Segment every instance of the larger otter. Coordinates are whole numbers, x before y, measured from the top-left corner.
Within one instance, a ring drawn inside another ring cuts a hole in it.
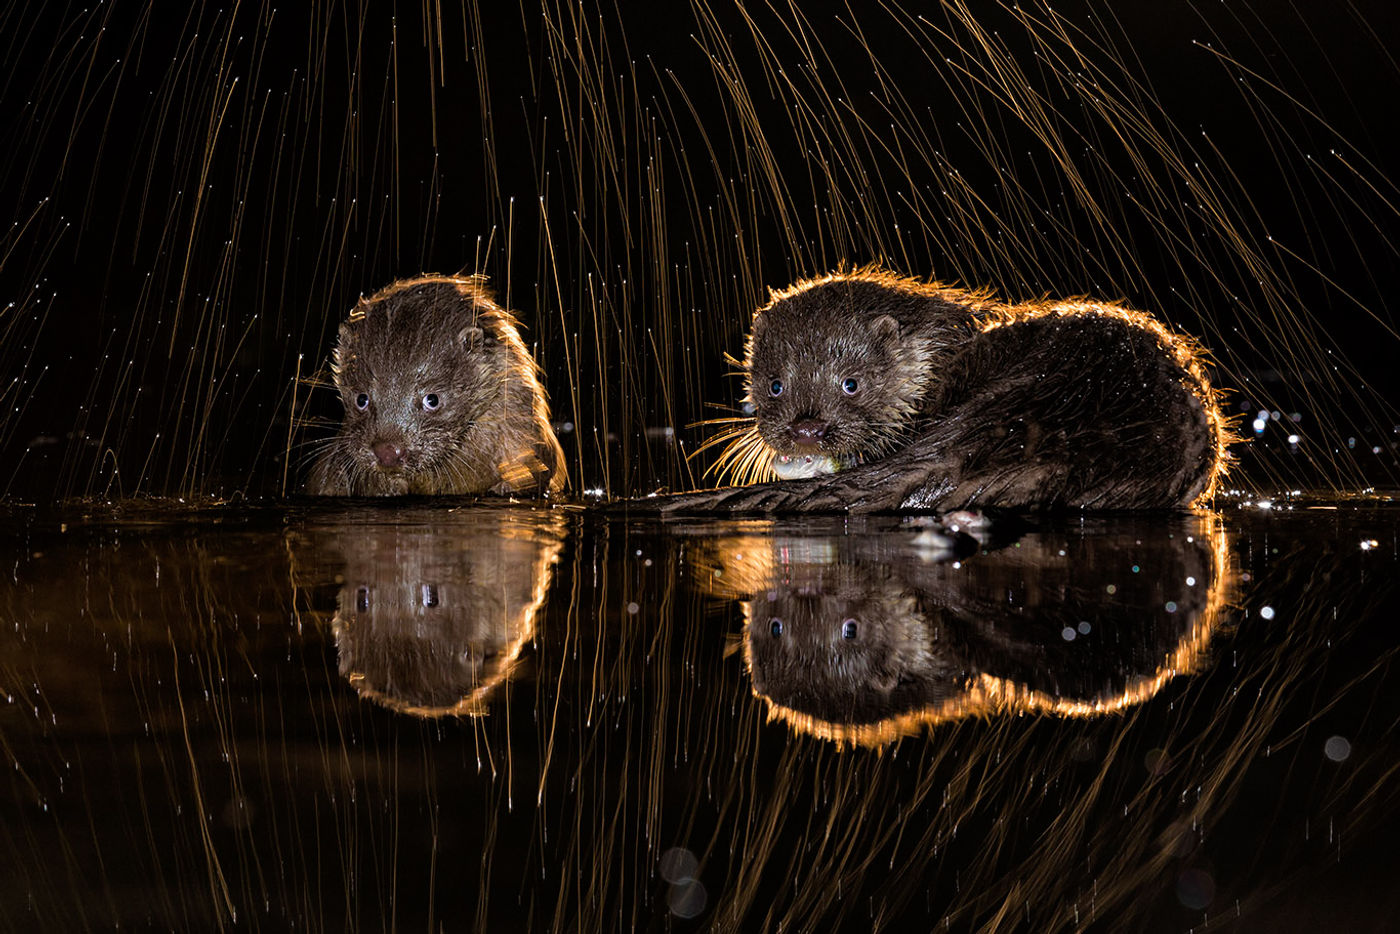
[[[519,337],[514,316],[494,303],[478,277],[425,276],[396,282],[357,304],[340,328],[332,368],[346,416],[338,432],[318,453],[307,483],[308,492],[319,495],[475,494],[480,493],[538,495],[560,492],[566,481],[562,452],[549,421],[549,411],[536,364]]]
[[[687,568],[696,588],[714,597],[741,601],[743,612],[742,655],[755,692],[775,719],[818,737],[875,746],[959,718],[1048,711],[1067,716],[1093,716],[1143,703],[1179,674],[1208,665],[1205,646],[1223,620],[1236,582],[1225,528],[1217,515],[1178,516],[1119,516],[1057,524],[1001,542],[989,542],[971,556],[931,555],[916,530],[906,519],[800,517],[724,526],[718,535],[712,522],[684,532]]]
[[[1211,495],[1222,471],[1228,432],[1195,344],[1145,314],[1111,304],[1083,301],[1004,305],[988,297],[867,269],[805,281],[775,295],[755,316],[744,362],[754,420],[722,455],[721,467],[742,480],[777,475],[779,482],[677,497],[660,503],[667,511],[867,511],[966,507],[1143,509],[1185,507]]]

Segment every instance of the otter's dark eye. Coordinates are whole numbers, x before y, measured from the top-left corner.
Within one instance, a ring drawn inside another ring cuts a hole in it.
[[[436,585],[432,584],[421,584],[421,605],[426,608],[433,608],[439,605],[438,591]]]
[[[363,613],[369,611],[370,593],[368,587],[360,586],[356,592],[356,606],[357,612]]]
[[[439,396],[434,393],[429,393],[423,396],[422,401],[423,408],[428,411],[435,411],[440,407],[441,403]]]
[[[841,626],[841,634],[843,639],[852,640],[856,638],[858,629],[857,622],[853,619],[848,619],[844,620]]]
[[[356,407],[359,411],[365,411],[368,407],[371,399],[367,393],[361,392],[355,396],[354,403]]]
[[[769,387],[770,395],[775,397],[781,395],[784,389],[783,384],[780,380],[775,379],[771,382]]]
[[[841,385],[844,393],[848,395],[852,395],[856,393],[858,389],[858,383],[856,379],[848,377],[849,378],[844,379]]]
[[[774,638],[781,636],[783,629],[783,623],[781,619],[775,617],[770,620],[770,633]]]

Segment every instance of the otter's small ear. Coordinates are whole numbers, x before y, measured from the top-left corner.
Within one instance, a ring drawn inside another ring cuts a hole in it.
[[[869,685],[881,694],[888,695],[892,693],[898,685],[900,680],[898,673],[888,671],[884,671],[872,677],[869,681]]]
[[[469,350],[476,350],[482,348],[484,341],[484,334],[483,329],[475,325],[471,325],[461,330],[458,335],[458,340],[461,345]]]
[[[338,379],[340,372],[355,358],[355,331],[347,321],[339,326],[336,344],[333,348],[331,356],[331,364],[333,372]]]
[[[878,317],[872,322],[871,327],[872,332],[878,337],[897,337],[899,332],[899,325],[897,320],[891,315],[885,314]]]

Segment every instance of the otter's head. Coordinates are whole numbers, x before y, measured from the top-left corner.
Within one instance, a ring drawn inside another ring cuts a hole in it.
[[[904,331],[896,317],[863,300],[862,295],[839,282],[819,285],[776,301],[755,315],[747,351],[748,398],[754,409],[757,433],[774,455],[773,468],[780,478],[832,471],[885,454],[905,439],[930,380],[927,342]]]
[[[511,360],[498,332],[497,311],[467,281],[438,278],[402,283],[359,303],[341,327],[334,355],[335,380],[344,408],[344,419],[337,441],[341,457],[349,458],[353,489],[386,494],[418,492],[452,486],[451,476],[477,424],[507,403],[503,394]]]
[[[858,565],[836,565],[824,568],[796,567],[792,582],[784,581],[744,604],[747,622],[744,634],[745,656],[756,693],[782,709],[827,723],[853,725],[874,723],[955,694],[959,687],[963,664],[956,647],[919,605],[916,595],[882,568]]]

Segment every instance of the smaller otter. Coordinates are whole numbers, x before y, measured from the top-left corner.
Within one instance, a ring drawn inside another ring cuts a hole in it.
[[[497,494],[544,495],[561,491],[567,482],[562,451],[551,427],[547,402],[536,364],[518,335],[516,318],[493,302],[479,277],[430,275],[396,282],[357,304],[340,328],[331,368],[345,413],[339,430],[318,453],[306,486],[312,495]]]
[[[720,472],[743,482],[777,476],[778,482],[655,500],[662,511],[873,511],[975,507],[1032,508],[1165,509],[1182,508],[1211,495],[1223,470],[1229,433],[1195,343],[1144,314],[1108,302],[1076,301],[1005,305],[980,292],[966,292],[866,268],[802,282],[773,296],[754,316],[745,362],[754,422],[717,438],[733,441],[720,457]]]

